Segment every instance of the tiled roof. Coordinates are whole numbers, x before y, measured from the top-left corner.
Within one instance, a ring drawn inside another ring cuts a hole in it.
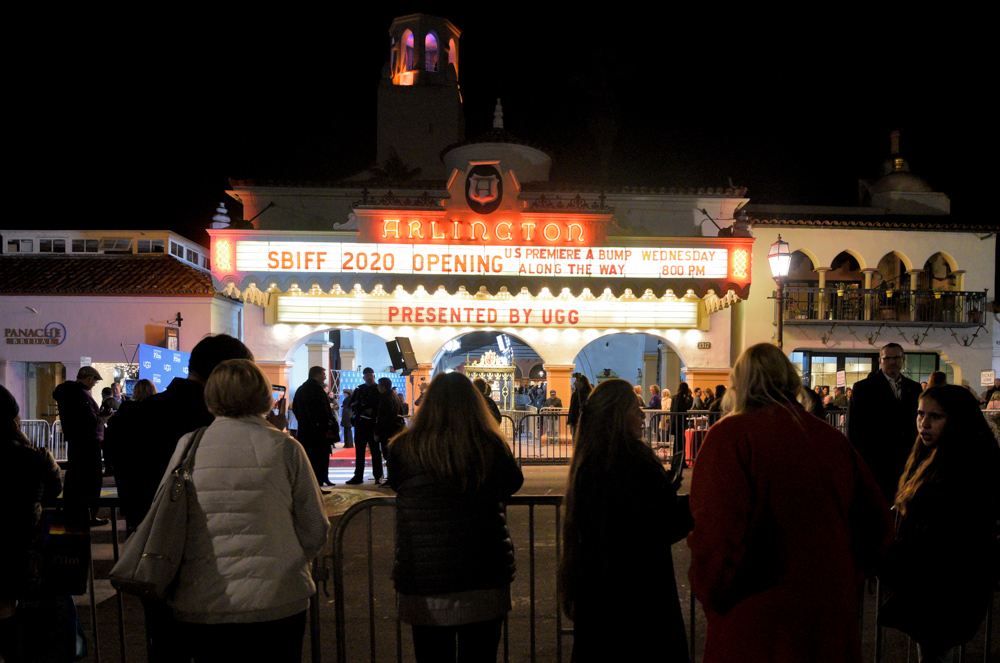
[[[749,190],[745,187],[720,186],[716,187],[683,187],[615,185],[604,187],[594,183],[550,182],[524,182],[522,186],[522,193],[548,192],[573,193],[588,193],[625,196],[634,195],[669,195],[692,196],[746,197]],[[391,191],[400,197],[408,192],[424,192],[446,189],[446,182],[442,180],[411,180],[387,184],[373,181],[328,180],[322,181],[307,181],[248,179],[241,180],[229,179],[230,186],[234,188],[327,188],[361,192],[365,187],[371,191]]]
[[[210,274],[196,269],[168,255],[8,255],[0,255],[0,293],[7,294],[85,295],[180,295],[209,296],[215,293]]]
[[[748,219],[753,226],[793,227],[801,226],[891,230],[963,231],[984,232],[994,232],[998,229],[995,224],[973,223],[963,223],[949,215],[935,215],[833,214],[783,213],[779,214],[769,213],[755,213],[750,211]]]

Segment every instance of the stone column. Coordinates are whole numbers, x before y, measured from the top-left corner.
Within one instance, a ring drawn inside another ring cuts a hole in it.
[[[817,320],[822,320],[826,319],[826,301],[825,294],[821,291],[817,296],[818,304]],[[831,269],[828,267],[818,267],[814,269],[818,274],[819,279],[818,286],[821,290],[826,287],[826,272]]]
[[[576,364],[568,364],[564,365],[547,363],[542,365],[546,373],[546,398],[548,398],[550,390],[556,390],[558,396],[562,401],[565,408],[569,408],[569,399],[571,395],[572,383],[572,374],[576,369]]]
[[[862,270],[864,281],[863,287],[865,291],[871,291],[873,276],[878,270],[874,268],[866,268]],[[873,299],[871,295],[866,292],[863,303],[864,309],[864,314],[863,319],[869,322],[872,318],[872,313]]]
[[[308,354],[308,367],[317,366],[321,366],[328,372],[330,367],[329,356],[329,350],[334,344],[327,342],[321,342],[317,343],[306,343]]]
[[[918,316],[918,312],[916,306],[916,302],[918,283],[918,279],[924,270],[920,269],[914,269],[906,273],[910,278],[910,282],[909,287],[910,291],[909,304],[909,320],[917,320]]]
[[[256,360],[255,362],[261,369],[273,385],[282,385],[289,388],[290,370],[293,363],[285,360],[270,361],[266,360]]]
[[[420,395],[420,384],[430,384],[434,364],[429,362],[426,363],[418,362],[416,370],[409,376],[412,380],[412,389],[408,383],[407,396],[407,401],[410,406],[410,413],[414,414],[414,407],[413,403]]]
[[[728,388],[729,384],[729,374],[731,370],[728,366],[719,368],[703,369],[688,369],[688,384],[692,391],[697,387],[702,389],[711,388],[714,392],[717,385],[722,384]]]
[[[955,277],[955,291],[964,291],[965,289],[964,278],[967,270],[957,270],[952,272]]]
[[[358,370],[356,366],[356,350],[352,348],[346,348],[341,347],[340,353],[341,365],[341,370],[347,370],[351,371]]]

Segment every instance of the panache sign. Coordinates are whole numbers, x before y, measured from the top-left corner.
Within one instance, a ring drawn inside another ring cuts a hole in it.
[[[4,328],[4,335],[7,344],[18,345],[34,345],[57,346],[62,344],[66,338],[66,327],[60,322],[48,322],[44,328]]]

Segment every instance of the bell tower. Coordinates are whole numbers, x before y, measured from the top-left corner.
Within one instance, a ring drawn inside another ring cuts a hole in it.
[[[378,93],[377,167],[393,174],[394,169],[385,167],[397,156],[399,170],[412,172],[410,179],[445,179],[448,175],[440,155],[444,148],[464,140],[464,118],[458,80],[460,31],[449,20],[423,14],[415,14],[395,19],[390,28],[391,44],[389,62],[384,66]]]

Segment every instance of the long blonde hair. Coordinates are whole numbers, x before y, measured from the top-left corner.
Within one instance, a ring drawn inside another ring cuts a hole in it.
[[[413,419],[411,426],[393,438],[390,445],[390,454],[399,456],[442,482],[454,485],[463,491],[481,487],[492,470],[494,460],[501,455],[513,456],[502,432],[489,410],[484,397],[464,374],[455,372],[437,375],[424,393],[422,404]]]
[[[802,382],[794,366],[779,348],[768,343],[761,343],[750,347],[740,356],[730,374],[730,388],[724,393],[723,408],[731,414],[740,414],[761,409],[775,404],[789,406],[800,403],[803,395]],[[791,412],[796,413],[797,408],[792,408]]]

